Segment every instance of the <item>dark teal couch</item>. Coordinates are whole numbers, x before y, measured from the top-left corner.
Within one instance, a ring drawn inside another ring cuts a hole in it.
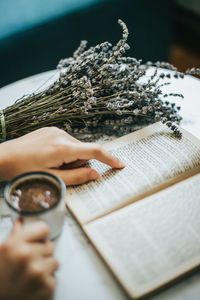
[[[87,39],[91,45],[108,40],[114,43],[121,37],[121,31],[116,19],[121,18],[127,23],[130,33],[129,43],[131,47],[129,54],[145,60],[166,60],[168,56],[171,39],[171,19],[173,11],[173,1],[168,0],[68,0],[0,0],[0,86],[4,85],[24,77],[37,73],[55,68],[58,61],[61,57],[70,56],[78,45],[81,39]]]

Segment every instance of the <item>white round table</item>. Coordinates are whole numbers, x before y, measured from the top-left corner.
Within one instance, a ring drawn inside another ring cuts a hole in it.
[[[56,242],[56,256],[60,264],[60,268],[57,274],[58,284],[54,300],[120,300],[128,298],[96,252],[81,230],[79,226],[70,214],[66,210],[65,224],[61,235]],[[181,126],[200,138],[200,80],[190,76],[188,76],[183,80],[172,79],[172,84],[165,87],[165,92],[170,91],[176,93],[182,93],[185,98],[175,101],[181,104],[182,108],[181,113],[184,119]],[[0,110],[9,105],[13,104],[15,100],[21,97],[25,94],[31,93],[46,86],[52,82],[58,77],[58,73],[54,70],[40,74],[24,79],[0,89]],[[156,300],[200,300],[200,273],[198,273],[165,290],[159,294],[150,298]],[[2,241],[8,234],[12,226],[9,215],[4,203],[1,190],[0,207],[0,240]]]

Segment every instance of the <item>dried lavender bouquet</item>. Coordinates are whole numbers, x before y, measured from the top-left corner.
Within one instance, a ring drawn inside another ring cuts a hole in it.
[[[166,78],[170,79],[173,74],[164,72],[158,75],[158,68],[164,68],[173,71],[174,78],[184,78],[184,73],[177,72],[177,69],[168,63],[162,62],[153,63],[149,62],[145,64],[135,58],[123,56],[129,48],[127,42],[128,30],[124,22],[120,19],[119,22],[123,31],[122,39],[113,47],[108,41],[86,50],[87,41],[82,41],[78,49],[74,52],[73,57],[62,59],[57,66],[60,72],[59,79],[44,91],[26,96],[16,101],[15,104],[5,109],[0,113],[1,123],[1,141],[12,139],[44,126],[50,126],[55,125],[80,138],[86,139],[90,138],[95,139],[99,138],[102,134],[119,136],[129,133],[137,128],[160,120],[168,126],[177,137],[181,137],[181,133],[176,125],[182,120],[179,114],[180,107],[177,107],[175,103],[168,102],[168,96],[183,97],[181,94],[163,94],[162,87],[171,82],[166,82]],[[186,71],[185,74],[200,74],[200,69],[193,68]],[[155,70],[150,77],[146,77],[147,70],[153,66]]]

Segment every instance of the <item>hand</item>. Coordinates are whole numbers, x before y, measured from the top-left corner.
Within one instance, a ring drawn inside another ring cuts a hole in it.
[[[54,274],[58,267],[58,263],[54,257],[53,259],[53,243],[47,240],[49,232],[47,225],[40,221],[24,226],[17,221],[11,234],[7,239],[0,247],[0,299],[3,300],[49,300],[53,296],[56,284],[56,280]]]
[[[114,168],[123,168],[124,166],[117,158],[113,157],[101,147],[99,145],[92,143],[83,143],[74,138],[62,130],[55,127],[47,127],[40,129],[16,139],[0,144],[0,179],[9,180],[13,177],[21,173],[29,171],[45,171],[50,172],[59,177],[68,185],[80,184],[88,181],[98,179],[98,172],[88,167],[82,167],[83,164],[90,159],[96,159]]]

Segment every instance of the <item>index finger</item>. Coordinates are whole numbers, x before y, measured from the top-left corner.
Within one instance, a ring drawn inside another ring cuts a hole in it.
[[[124,168],[125,166],[118,158],[114,157],[108,152],[101,147],[100,145],[93,143],[83,143],[81,144],[76,144],[74,150],[76,153],[77,158],[81,160],[86,160],[95,159],[104,163],[112,167],[113,168]]]
[[[28,224],[23,227],[23,232],[22,234],[25,240],[30,242],[43,241],[47,239],[49,235],[49,228],[46,223],[45,223],[41,221],[35,221],[35,222]]]

